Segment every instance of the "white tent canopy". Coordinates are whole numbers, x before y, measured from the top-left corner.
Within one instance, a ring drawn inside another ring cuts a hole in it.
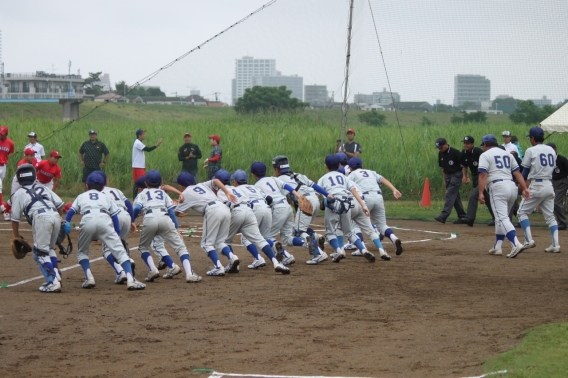
[[[568,103],[566,103],[547,118],[540,124],[542,128],[550,133],[556,132],[561,133],[568,132]]]

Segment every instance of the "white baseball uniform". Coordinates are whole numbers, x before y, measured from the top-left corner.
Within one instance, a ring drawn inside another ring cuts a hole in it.
[[[273,200],[271,205],[272,211],[272,225],[269,238],[275,240],[276,236],[280,233],[282,241],[285,245],[293,245],[293,240],[294,218],[292,209],[287,201],[286,196],[289,192],[284,187],[285,183],[275,177],[263,177],[256,182],[255,186],[263,191],[267,196],[271,196]]]
[[[313,207],[314,211],[312,216],[308,216],[301,211],[296,211],[295,224],[296,235],[304,239],[305,240],[307,235],[306,231],[310,224],[314,222],[317,216],[320,203],[317,193],[312,187],[315,183],[306,176],[302,174],[294,173],[290,172],[290,173],[281,174],[278,179],[294,188],[300,194],[310,201]]]

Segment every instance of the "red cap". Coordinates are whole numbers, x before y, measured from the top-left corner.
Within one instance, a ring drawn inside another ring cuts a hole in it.
[[[72,203],[70,202],[69,202],[65,204],[64,208],[64,212],[67,213],[68,213],[71,207],[72,207]]]
[[[189,133],[185,133],[184,136],[185,137],[190,136],[188,137],[192,137],[193,136]]]
[[[26,148],[24,152],[24,155],[35,155],[35,151],[31,148]]]
[[[216,135],[212,135],[207,138],[211,139],[216,140],[218,144],[219,142],[220,144],[220,138],[219,136],[215,134]]]
[[[7,135],[8,133],[8,127],[3,125],[4,126],[0,126],[0,135]]]
[[[50,157],[60,157],[60,158],[62,157],[59,153],[58,151],[54,150],[50,152]]]
[[[355,135],[356,134],[354,129],[349,129],[348,128],[347,133],[353,133]]]

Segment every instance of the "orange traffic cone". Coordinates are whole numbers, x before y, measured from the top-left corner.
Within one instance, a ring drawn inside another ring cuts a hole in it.
[[[430,189],[429,180],[427,177],[425,180],[424,186],[421,203],[420,204],[421,207],[431,207],[431,202]]]

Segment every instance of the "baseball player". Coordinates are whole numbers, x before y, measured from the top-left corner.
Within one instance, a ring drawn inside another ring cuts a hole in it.
[[[155,266],[149,251],[150,242],[157,236],[161,236],[174,250],[178,255],[184,268],[186,275],[186,282],[197,282],[201,281],[201,277],[193,273],[191,266],[189,253],[180,235],[177,231],[179,227],[174,211],[175,206],[170,198],[164,190],[160,189],[162,182],[161,174],[155,170],[150,170],[146,175],[146,188],[135,199],[132,218],[132,224],[141,211],[144,210],[143,228],[141,232],[139,248],[142,258],[149,267],[149,273],[145,280],[152,283],[159,275],[159,271]],[[162,259],[169,267],[164,277],[169,279],[180,273],[180,267],[174,264],[166,250],[166,255],[162,255]],[[137,228],[134,223],[133,229]]]
[[[12,228],[14,238],[21,238],[19,231],[19,223],[23,213],[31,225],[34,239],[33,256],[46,280],[44,284],[39,287],[39,291],[48,293],[61,292],[61,277],[57,267],[57,258],[53,249],[61,227],[61,215],[63,207],[63,203],[59,196],[44,187],[35,185],[36,171],[31,164],[23,164],[17,168],[16,175],[20,188],[12,197]]]
[[[329,243],[335,252],[331,254],[332,262],[338,263],[341,259],[345,258],[345,251],[339,246],[335,230],[340,227],[345,237],[351,242],[356,245],[366,259],[370,262],[374,262],[375,258],[373,254],[364,248],[360,239],[356,236],[352,230],[351,221],[351,201],[354,196],[359,204],[364,215],[368,217],[371,214],[365,204],[356,190],[352,181],[341,173],[337,172],[340,164],[339,159],[336,155],[328,155],[325,159],[325,163],[328,173],[323,176],[319,179],[317,184],[333,196],[332,200],[323,200],[326,204],[325,215],[326,236]],[[340,214],[332,209],[336,202],[344,202],[345,204]]]
[[[31,164],[35,169],[37,166],[37,160],[35,156],[35,150],[28,148],[24,151],[25,157],[17,163],[17,167],[18,167],[24,164]],[[4,221],[11,221],[11,201],[10,199],[4,203],[0,203],[0,205],[4,205]],[[10,193],[10,197],[21,187],[18,182],[16,174],[14,175],[11,186]]]
[[[528,148],[524,155],[522,162],[523,171],[522,176],[530,182],[529,190],[530,192],[530,198],[526,198],[521,201],[517,215],[525,236],[525,249],[534,248],[536,244],[532,237],[528,215],[532,213],[538,205],[541,209],[552,236],[552,244],[544,251],[550,253],[560,253],[560,248],[558,237],[558,225],[553,213],[554,209],[554,201],[555,195],[551,180],[556,164],[556,154],[553,148],[547,145],[543,144],[544,138],[544,130],[539,127],[532,127],[527,135],[530,139],[530,143],[532,147]]]
[[[511,154],[498,148],[497,138],[493,135],[489,134],[482,137],[482,146],[485,152],[480,155],[478,167],[478,196],[480,204],[485,204],[484,190],[487,188],[495,217],[495,225],[496,241],[492,249],[488,250],[490,255],[502,255],[502,243],[506,237],[512,244],[512,252],[506,257],[515,258],[526,247],[518,240],[515,229],[509,218],[508,214],[516,201],[518,193],[518,189],[512,179],[514,175],[523,194],[523,197],[529,198],[529,192],[522,177],[517,163]]]
[[[7,137],[9,130],[7,126],[0,126],[0,213],[3,213],[5,210],[5,206],[3,205],[2,188],[2,182],[4,181],[6,173],[6,167],[8,163],[9,156],[15,153],[14,144],[12,140]]]
[[[236,234],[240,232],[244,238],[253,243],[246,248],[252,254],[257,262],[260,256],[256,247],[257,245],[273,263],[275,271],[284,274],[290,274],[289,268],[280,263],[276,258],[269,243],[264,239],[260,232],[256,217],[251,207],[254,206],[249,198],[245,189],[238,188],[238,186],[230,186],[231,176],[226,170],[218,170],[215,174],[215,178],[219,179],[226,187],[230,191],[237,197],[236,203],[230,202],[223,192],[218,192],[218,196],[231,210],[231,218],[229,232],[226,243],[232,252],[231,245]],[[229,273],[229,266],[224,270]]]
[[[276,250],[277,260],[282,256],[282,263],[287,266],[295,263],[295,258],[285,250],[281,244],[297,246],[304,246],[306,242],[302,239],[294,236],[294,218],[292,210],[286,199],[286,195],[290,193],[299,198],[300,194],[296,192],[294,188],[275,177],[266,177],[266,165],[261,162],[254,162],[251,166],[251,172],[257,181],[255,186],[264,192],[267,196],[271,196],[272,200],[271,206],[272,208],[272,224],[269,237],[272,241]],[[282,243],[276,241],[276,237],[280,232]]]
[[[346,153],[344,152],[339,152],[335,154],[340,160],[340,168],[343,168],[344,172],[342,173],[347,176],[350,174],[349,159]]]
[[[70,221],[77,212],[83,215],[80,224],[77,259],[84,271],[86,279],[81,286],[86,289],[95,288],[95,280],[90,268],[89,253],[90,242],[94,239],[98,239],[109,249],[117,263],[121,265],[126,274],[128,290],[145,290],[145,285],[137,281],[133,275],[130,260],[120,239],[120,226],[118,217],[119,209],[109,197],[101,192],[104,186],[104,178],[96,172],[92,172],[86,179],[86,185],[89,190],[79,195],[73,203],[66,216],[65,231],[68,235],[71,230]]]
[[[223,204],[214,192],[221,190],[231,202],[236,203],[237,197],[227,189],[219,179],[213,178],[213,179],[202,183],[196,184],[192,175],[188,173],[183,173],[178,176],[177,181],[183,191],[183,200],[181,200],[175,209],[176,213],[186,213],[191,208],[200,214],[204,217],[203,226],[203,233],[201,243],[202,248],[214,264],[214,268],[206,273],[210,276],[225,276],[225,270],[218,257],[217,250],[229,259],[228,271],[233,272],[237,270],[240,262],[237,256],[233,254],[225,242],[227,239],[230,227],[230,221],[231,213],[229,208]]]
[[[36,158],[38,162],[42,160],[45,155],[45,151],[43,146],[37,141],[37,134],[33,131],[28,134],[29,143],[24,147],[24,150],[30,148],[35,151],[34,152],[35,158]]]
[[[365,203],[369,209],[372,223],[376,225],[380,233],[391,240],[394,245],[396,255],[400,255],[403,251],[401,240],[396,236],[392,230],[386,223],[386,215],[384,202],[380,185],[384,185],[392,191],[394,198],[399,199],[403,195],[398,191],[390,181],[376,172],[368,169],[363,169],[363,164],[360,158],[356,157],[349,160],[349,164],[351,171],[349,178],[360,187],[363,197]]]
[[[305,262],[310,265],[315,265],[326,260],[328,256],[323,250],[325,239],[323,236],[317,234],[309,227],[311,223],[315,221],[320,203],[317,193],[327,197],[328,193],[303,174],[296,173],[290,170],[289,161],[287,157],[283,155],[279,155],[273,158],[272,163],[275,175],[279,180],[293,188],[299,193],[308,199],[312,205],[314,211],[312,215],[305,214],[297,208],[297,199],[293,201],[297,210],[295,218],[294,234],[304,240],[304,245],[308,250],[312,258]]]
[[[37,179],[38,183],[42,185],[55,192],[58,186],[58,182],[62,176],[60,167],[58,164],[59,159],[62,158],[58,151],[54,150],[50,152],[50,159],[39,161],[37,168]]]

